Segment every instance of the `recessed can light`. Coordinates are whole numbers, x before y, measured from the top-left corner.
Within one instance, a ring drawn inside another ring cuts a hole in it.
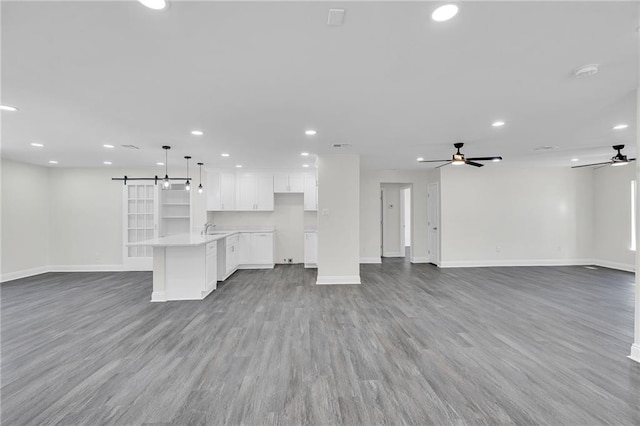
[[[140,3],[147,7],[151,9],[157,10],[161,10],[167,7],[167,1],[165,0],[139,0]]]
[[[502,160],[498,158],[495,158],[491,160],[494,162],[498,162],[502,161]]]
[[[114,148],[114,146],[109,144],[104,144],[103,147],[106,148],[110,149]]]
[[[424,161],[424,158],[423,157],[419,157],[415,160],[419,162],[421,161]]]
[[[238,168],[242,168],[243,166],[240,164],[238,164],[234,167]]]
[[[303,168],[307,168],[310,166],[307,164],[303,164],[302,166]]]
[[[192,130],[191,133],[193,135],[200,136],[204,135],[204,132],[199,130]]]
[[[58,161],[54,160],[49,160],[49,164],[58,164]]]
[[[440,6],[434,10],[431,16],[434,21],[439,22],[443,22],[451,19],[456,16],[459,10],[458,5],[454,4],[447,4]]]
[[[316,130],[309,129],[311,130],[306,130],[305,133],[306,135],[311,136],[318,134]]]
[[[302,151],[301,156],[306,156],[304,157],[309,156],[309,153],[307,152],[303,152]]]
[[[495,127],[500,127],[505,125],[505,122],[503,121],[496,121],[492,123],[492,126]]]
[[[156,165],[160,166],[164,166],[164,162],[157,162]]]
[[[34,143],[36,142],[29,144],[34,147],[44,147],[44,145],[40,143]]]
[[[107,165],[111,165],[113,163],[110,161],[104,161],[103,164]]]
[[[573,158],[569,161],[574,162],[576,162],[580,160],[577,158]]]
[[[231,155],[227,153],[222,153],[221,156],[224,157],[228,157]]]
[[[6,111],[10,111],[13,112],[18,111],[18,108],[12,106],[4,105],[0,105],[0,110]]]
[[[619,124],[615,126],[612,128],[615,130],[620,130],[628,128],[628,125],[626,124]]]

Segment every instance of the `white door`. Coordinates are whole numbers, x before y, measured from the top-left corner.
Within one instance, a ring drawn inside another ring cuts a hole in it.
[[[236,210],[241,211],[252,211],[256,209],[256,177],[254,174],[244,173],[236,175]]]
[[[154,183],[128,183],[123,189],[123,266],[125,270],[139,270],[150,271],[153,267],[153,248],[148,246],[128,246],[127,243],[138,242],[155,238],[157,234],[157,192]]]
[[[428,250],[429,262],[439,266],[440,262],[440,208],[439,183],[432,183],[428,184],[427,193],[427,215],[428,239],[427,244]]]
[[[273,233],[251,233],[251,246],[252,264],[274,264]]]
[[[238,260],[239,264],[246,265],[250,264],[255,263],[252,259],[252,248],[251,233],[239,233],[239,249]]]
[[[207,195],[207,210],[212,211],[216,211],[221,210],[221,177],[220,173],[212,170],[208,170],[207,173],[206,191]]]
[[[236,208],[235,202],[236,198],[236,178],[235,173],[223,172],[220,175],[220,210],[234,211]]]
[[[289,174],[278,173],[274,175],[274,192],[277,193],[285,193],[290,192],[289,189]]]
[[[299,173],[293,173],[295,174],[290,174],[288,179],[289,181],[289,192],[296,193],[303,193],[304,191],[304,181],[303,174]]]
[[[274,180],[272,174],[258,174],[256,177],[256,210],[269,211],[274,211]]]

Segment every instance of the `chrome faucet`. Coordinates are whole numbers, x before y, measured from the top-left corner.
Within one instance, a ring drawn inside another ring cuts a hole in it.
[[[214,228],[215,230],[215,224],[213,224],[208,222],[204,224],[204,228],[202,232],[201,231],[201,235],[208,235],[208,229],[210,228]]]

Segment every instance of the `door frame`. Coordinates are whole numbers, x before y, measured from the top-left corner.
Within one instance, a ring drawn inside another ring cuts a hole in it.
[[[440,206],[440,192],[439,183],[435,182],[427,184],[427,213],[426,217],[427,223],[427,246],[428,262],[440,267],[441,257],[441,229]],[[436,253],[432,253],[431,248],[435,248]],[[432,247],[432,238],[435,240]],[[429,217],[432,215],[436,217]]]

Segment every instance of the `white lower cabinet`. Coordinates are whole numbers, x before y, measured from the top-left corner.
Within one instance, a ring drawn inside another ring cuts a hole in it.
[[[205,259],[206,267],[206,289],[208,290],[216,288],[217,284],[217,243],[214,242],[206,245],[206,254]]]
[[[164,289],[160,298],[153,301],[180,300],[199,300],[203,299],[216,288],[217,258],[217,252],[216,243],[214,242],[206,245],[192,246],[171,246],[164,248],[154,248],[154,256],[160,256],[164,265]]]
[[[275,263],[274,250],[274,242],[273,233],[267,232],[253,232],[251,233],[240,233],[240,261],[239,259],[240,268],[248,269],[255,268],[273,268]]]
[[[224,253],[224,256],[218,256],[218,281],[223,281],[236,271],[238,267],[239,255],[239,234],[234,234],[218,241],[218,250]]]
[[[304,235],[305,240],[304,243],[304,264],[305,268],[317,268],[317,255],[318,251],[317,244],[317,232],[305,232]]]

